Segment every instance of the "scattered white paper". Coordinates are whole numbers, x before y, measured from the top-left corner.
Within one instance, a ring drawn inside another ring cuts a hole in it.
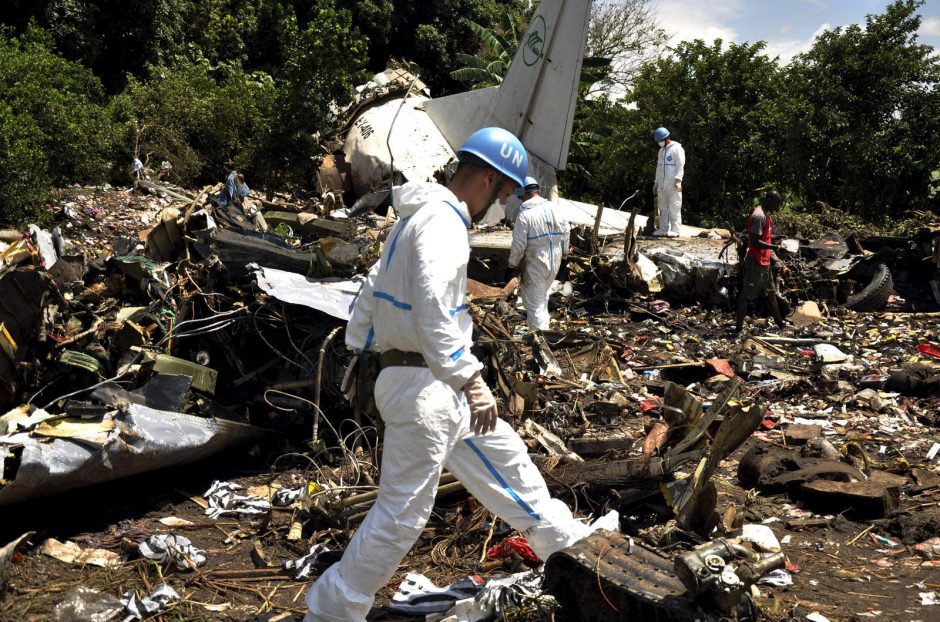
[[[779,541],[771,529],[765,525],[751,524],[745,524],[742,529],[742,535],[740,538],[742,541],[754,543],[763,552],[777,553],[781,552],[781,546]]]

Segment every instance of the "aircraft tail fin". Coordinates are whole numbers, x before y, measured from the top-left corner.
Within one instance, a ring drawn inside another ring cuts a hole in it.
[[[530,153],[551,167],[561,170],[566,166],[589,19],[590,0],[542,0],[532,19],[501,86],[461,93],[427,102],[425,109],[455,151],[472,132],[489,125],[501,126],[517,135]]]

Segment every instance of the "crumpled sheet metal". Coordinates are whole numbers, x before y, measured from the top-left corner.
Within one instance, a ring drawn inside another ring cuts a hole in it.
[[[657,247],[646,251],[660,271],[664,292],[677,298],[702,302],[709,304],[724,304],[730,302],[728,289],[721,282],[730,274],[731,265],[725,262],[705,260],[695,255],[671,248]]]
[[[220,419],[211,419],[173,412],[155,410],[138,404],[130,404],[126,414],[116,416],[117,425],[105,445],[97,446],[64,438],[43,442],[31,437],[24,441],[20,466],[11,482],[0,491],[0,506],[58,493],[162,468],[195,462],[240,442],[264,435],[266,430],[254,426]]]
[[[350,318],[352,305],[361,287],[362,279],[312,279],[299,274],[268,267],[248,266],[255,274],[259,287],[268,294],[283,302],[305,306],[322,312],[347,322]]]

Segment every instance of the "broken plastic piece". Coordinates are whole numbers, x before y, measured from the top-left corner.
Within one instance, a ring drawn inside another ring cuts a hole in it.
[[[172,561],[179,570],[189,570],[204,566],[207,562],[206,552],[193,546],[192,542],[186,537],[170,534],[156,534],[140,544],[138,549],[142,557],[160,562]]]
[[[123,602],[112,595],[82,586],[76,586],[67,592],[63,600],[54,607],[54,619],[58,622],[107,622],[113,619],[125,609]]]

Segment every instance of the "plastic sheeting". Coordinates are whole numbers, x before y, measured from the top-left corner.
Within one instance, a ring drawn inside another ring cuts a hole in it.
[[[253,270],[260,288],[268,294],[283,302],[305,306],[345,321],[349,320],[352,306],[361,286],[362,279],[347,280],[339,279],[311,279],[300,274],[254,265],[248,267]]]
[[[195,462],[228,447],[266,433],[264,429],[231,421],[212,419],[173,412],[155,410],[138,404],[130,404],[126,412],[114,415],[114,427],[103,444],[97,445],[88,441],[65,438],[41,439],[21,433],[0,438],[0,450],[6,455],[10,446],[22,445],[22,454],[19,466],[9,484],[0,490],[0,506],[105,482],[152,470]]]

